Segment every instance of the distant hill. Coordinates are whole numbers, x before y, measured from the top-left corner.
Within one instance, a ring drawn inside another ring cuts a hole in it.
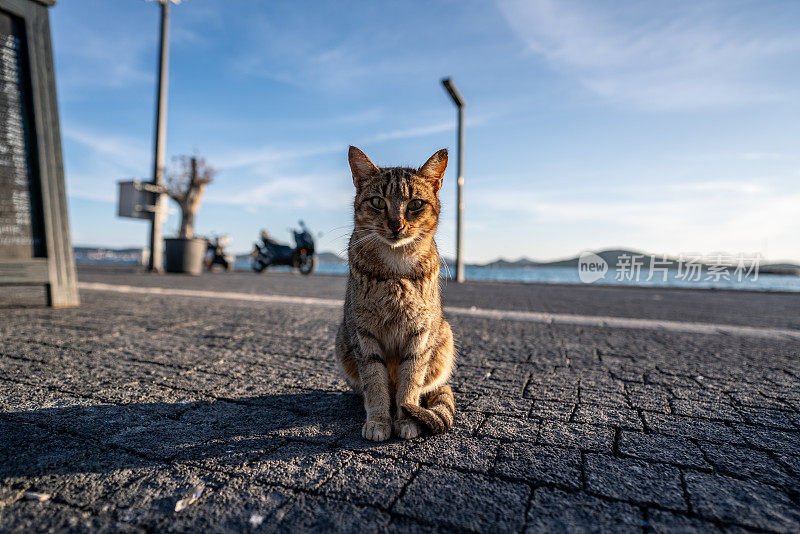
[[[502,258],[482,265],[480,267],[497,268],[522,268],[545,267],[570,267],[577,268],[579,260],[579,256],[564,259],[542,262],[529,259],[524,257],[514,261],[507,260]],[[611,266],[616,265],[620,257],[624,255],[645,255],[642,259],[645,267],[649,267],[650,256],[641,252],[628,250],[618,249],[620,250],[607,250],[596,253]],[[677,262],[673,260],[675,264],[675,268],[677,268]]]
[[[491,268],[517,268],[562,267],[578,269],[579,255],[571,258],[546,262],[539,262],[525,258],[514,261],[499,259],[480,266]],[[641,263],[641,270],[649,270],[653,258],[651,254],[639,251],[620,249],[603,250],[595,253],[600,257],[613,269],[618,264],[623,256],[636,257],[637,262]],[[766,274],[800,275],[800,265],[789,263],[782,263],[778,264],[764,264],[759,266],[759,273]],[[660,255],[655,255],[655,261],[662,262],[658,266],[677,271],[681,263],[677,258],[664,257]]]
[[[503,258],[494,261],[480,266],[490,268],[529,268],[543,265],[541,263],[524,257],[515,261],[510,261]]]
[[[643,252],[623,249],[614,249],[597,252],[596,254],[609,264],[610,267],[617,265],[622,256],[644,256],[636,259],[642,263],[643,268],[649,268],[651,261],[651,255]],[[540,267],[566,267],[577,268],[579,261],[579,256],[566,259],[540,263]],[[668,268],[677,268],[679,262],[676,259],[666,258],[669,263]],[[663,257],[656,255],[656,261],[662,261]]]
[[[759,273],[763,274],[796,275],[800,275],[800,265],[784,263],[779,264],[766,264],[759,267]]]
[[[326,251],[317,253],[319,263],[331,264],[342,265],[347,264],[347,260],[332,252]]]

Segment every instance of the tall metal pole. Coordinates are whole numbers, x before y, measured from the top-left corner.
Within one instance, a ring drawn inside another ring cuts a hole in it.
[[[463,187],[464,183],[463,172],[463,154],[464,134],[463,121],[465,102],[462,96],[453,82],[450,78],[444,78],[442,83],[456,106],[458,115],[457,136],[457,202],[456,229],[456,282],[464,282],[465,278],[465,273],[462,253],[463,249],[462,245],[463,231],[463,212],[464,208],[463,195]]]
[[[462,253],[463,249],[462,245],[463,229],[463,212],[464,208],[463,193],[464,178],[463,175],[463,154],[464,134],[463,121],[464,111],[463,106],[458,106],[458,132],[457,155],[457,211],[456,234],[456,281],[460,283],[465,281],[465,271]]]
[[[160,187],[164,185],[167,98],[168,86],[169,34],[169,0],[159,0],[161,7],[161,21],[159,71],[156,114],[156,125],[154,150],[153,185]],[[163,248],[162,229],[166,209],[165,202],[165,195],[161,193],[156,193],[156,209],[153,214],[150,237],[150,255],[147,269],[152,272],[161,273],[163,266]]]

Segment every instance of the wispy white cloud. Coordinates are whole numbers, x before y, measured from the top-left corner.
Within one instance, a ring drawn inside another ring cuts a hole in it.
[[[780,84],[781,70],[775,62],[796,57],[800,49],[800,36],[795,32],[783,33],[772,28],[760,30],[728,3],[700,2],[659,2],[608,4],[586,1],[524,0],[503,0],[500,4],[501,10],[511,28],[531,52],[544,58],[555,68],[576,79],[592,92],[615,101],[647,108],[664,109],[712,107],[746,103],[782,100],[795,93],[792,87]]]
[[[152,156],[141,139],[111,134],[107,132],[98,132],[71,124],[66,124],[63,130],[67,168],[66,179],[69,195],[80,198],[110,202],[116,200],[116,181],[131,178],[141,178],[148,175],[152,164]],[[81,165],[70,165],[71,160],[81,161]]]
[[[800,225],[800,213],[796,208],[800,200],[800,191],[756,185],[754,181],[712,181],[682,184],[668,184],[648,187],[646,192],[622,187],[607,189],[595,195],[588,195],[580,187],[545,192],[524,187],[515,190],[513,195],[488,187],[475,192],[481,199],[481,207],[544,232],[553,231],[568,234],[568,228],[583,230],[583,234],[606,246],[613,243],[635,246],[655,252],[674,253],[697,251],[708,253],[719,250],[753,252],[760,251],[766,238],[778,245],[772,250],[774,257],[796,257],[794,229]]]
[[[332,153],[346,150],[346,146],[342,143],[327,143],[303,147],[269,145],[229,149],[218,149],[210,152],[208,158],[216,169],[227,169],[262,166]]]
[[[346,174],[342,173],[322,173],[302,175],[279,174],[260,181],[254,185],[227,184],[208,197],[207,202],[214,204],[224,204],[240,206],[247,210],[267,206],[279,206],[283,208],[310,208],[330,210],[340,210],[349,205],[352,194]],[[225,182],[225,176],[220,176],[218,182]]]
[[[153,84],[155,77],[155,57],[147,57],[146,52],[152,49],[155,35],[145,38],[133,32],[117,32],[112,35],[87,25],[80,30],[80,39],[61,40],[64,44],[56,50],[58,56],[65,59],[59,62],[62,66],[59,71],[59,87],[65,89],[67,98],[81,94],[74,91],[81,88],[114,88],[127,87],[137,84]]]
[[[209,159],[213,160],[215,168],[220,169],[262,166],[267,165],[271,166],[277,163],[301,160],[307,158],[340,152],[344,155],[350,143],[363,144],[423,137],[455,129],[455,121],[451,120],[408,128],[401,128],[362,137],[349,142],[343,141],[333,141],[310,146],[280,146],[273,144],[251,147],[218,150],[210,154]],[[467,126],[477,126],[485,123],[493,118],[497,114],[484,114],[467,119]]]
[[[95,132],[78,126],[68,125],[64,130],[63,134],[66,139],[78,143],[91,152],[93,160],[102,160],[115,161],[119,166],[141,169],[151,156],[148,152],[144,144],[140,139],[112,134]]]
[[[454,131],[456,124],[455,119],[451,120],[409,128],[403,128],[389,131],[365,138],[361,142],[378,142],[403,139],[422,137],[448,131]],[[465,127],[472,127],[481,125],[498,116],[500,113],[488,113],[469,117],[465,121]]]
[[[768,193],[772,193],[773,190],[760,183],[753,181],[748,182],[715,180],[682,184],[677,184],[669,187],[674,191],[691,192],[699,192],[703,193],[708,192],[723,193],[727,193],[739,195],[754,195]]]

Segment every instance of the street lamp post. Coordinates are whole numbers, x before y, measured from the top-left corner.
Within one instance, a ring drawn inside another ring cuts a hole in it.
[[[464,182],[463,173],[463,150],[464,138],[463,119],[465,103],[463,98],[454,83],[450,78],[444,78],[442,83],[453,101],[457,108],[458,121],[457,128],[457,204],[456,227],[456,282],[464,282],[465,278],[464,266],[462,252],[463,224],[463,211],[464,207],[463,196],[463,186]]]
[[[158,0],[161,10],[159,69],[157,97],[153,176],[152,184],[157,188],[161,189],[164,185],[167,98],[168,90],[169,34],[169,8],[170,0]],[[163,192],[156,193],[155,209],[153,213],[150,236],[150,253],[148,267],[149,272],[161,273],[163,266],[163,245],[162,230],[166,208],[166,200]]]

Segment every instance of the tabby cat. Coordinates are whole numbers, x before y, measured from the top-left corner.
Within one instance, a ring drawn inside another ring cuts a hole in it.
[[[415,438],[424,430],[434,433],[444,432],[452,426],[454,417],[454,400],[451,388],[447,384],[454,364],[454,344],[450,326],[443,316],[439,286],[440,261],[434,238],[440,210],[438,195],[447,163],[447,150],[439,150],[419,169],[400,167],[377,167],[360,149],[350,146],[349,160],[356,192],[354,203],[354,229],[348,245],[349,275],[342,322],[336,337],[336,355],[348,382],[354,390],[363,394],[366,416],[362,437],[374,441],[384,441],[394,434],[405,439]]]

